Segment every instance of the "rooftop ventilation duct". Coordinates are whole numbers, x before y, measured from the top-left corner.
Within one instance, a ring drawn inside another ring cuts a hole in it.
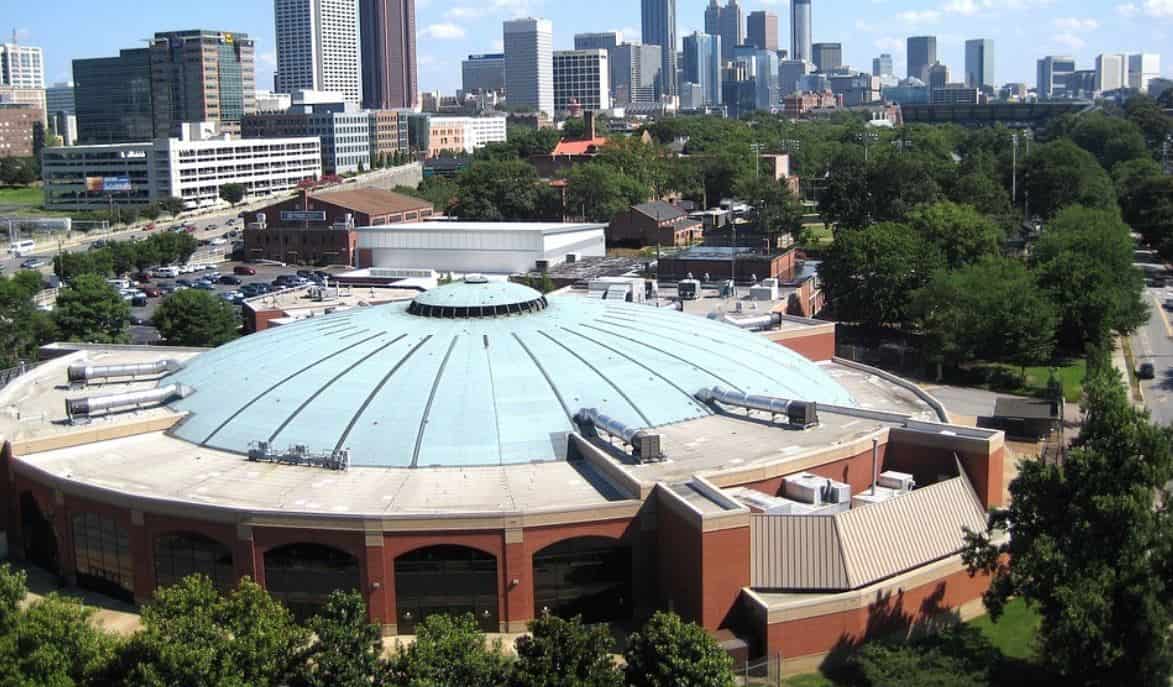
[[[255,462],[265,462],[323,468],[340,471],[347,471],[350,466],[350,453],[348,449],[338,449],[327,452],[313,452],[305,445],[294,445],[284,450],[277,450],[267,441],[250,442],[248,454],[249,460]]]
[[[178,371],[183,365],[176,359],[165,359],[149,363],[117,365],[91,365],[81,364],[68,366],[68,383],[84,385],[93,380],[126,377],[148,376]]]
[[[723,405],[744,408],[748,410],[754,410],[770,414],[772,418],[782,415],[786,416],[789,424],[805,429],[818,425],[816,402],[798,401],[763,395],[752,395],[719,387],[703,389],[697,393],[697,398],[706,403],[719,403]]]
[[[715,319],[739,328],[753,331],[771,329],[779,326],[781,322],[781,318],[780,314],[774,313],[744,317],[738,317],[727,314],[723,316],[714,313],[715,317],[709,319]]]
[[[135,409],[162,404],[177,398],[187,398],[194,390],[190,387],[178,384],[173,384],[148,390],[77,399],[66,399],[66,412],[71,420],[84,419],[102,412],[108,413],[130,409]]]
[[[633,428],[611,417],[601,413],[596,408],[581,409],[574,419],[581,425],[588,425],[594,428],[597,432],[601,431],[622,441],[632,447],[632,454],[642,462],[657,461],[663,458],[661,447],[660,435],[643,428]]]

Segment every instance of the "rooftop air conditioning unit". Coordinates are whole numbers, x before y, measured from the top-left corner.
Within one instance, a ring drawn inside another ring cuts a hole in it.
[[[831,504],[850,504],[852,496],[850,484],[848,484],[831,480],[827,480],[823,490],[823,502]]]
[[[910,491],[914,489],[916,485],[912,475],[910,474],[892,471],[887,471],[880,474],[878,478],[878,485],[884,487],[900,491]]]
[[[904,492],[897,490],[884,487],[875,487],[874,492],[870,488],[864,492],[856,495],[851,498],[851,508],[855,508],[878,504],[901,496]]]
[[[576,263],[579,256],[575,253],[567,253],[565,257],[565,263],[570,264]]]
[[[815,402],[806,402],[796,401],[789,404],[787,409],[787,413],[789,424],[803,429],[807,429],[818,425],[817,406]]]
[[[543,274],[548,273],[549,269],[549,260],[536,260],[536,271]]]
[[[821,506],[823,489],[827,480],[810,473],[800,473],[800,474],[788,476],[783,479],[783,497],[803,503]]]

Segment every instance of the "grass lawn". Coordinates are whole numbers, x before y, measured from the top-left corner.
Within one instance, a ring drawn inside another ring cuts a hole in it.
[[[809,246],[828,246],[833,242],[834,238],[832,230],[825,224],[821,222],[803,223],[803,229]]]
[[[784,687],[835,687],[836,683],[827,678],[820,673],[799,675],[788,679],[784,679],[782,683]]]
[[[1040,617],[1034,610],[1030,609],[1022,599],[1015,599],[1008,604],[1003,615],[996,624],[986,615],[972,621],[972,625],[977,628],[1008,658],[1021,659],[1031,659],[1034,655],[1033,641],[1040,623]]]
[[[34,187],[16,187],[8,188],[0,188],[0,206],[5,205],[17,205],[40,206],[44,197],[41,189]]]
[[[1000,363],[983,363],[965,368],[971,378],[963,381],[967,385],[980,387],[995,391],[1028,396],[1044,396],[1052,368],[1062,385],[1065,399],[1069,402],[1078,402],[1082,393],[1082,384],[1086,376],[1086,359],[1069,360],[1053,367],[1045,365],[1025,368],[1025,381],[1021,376],[1022,369],[1016,366]]]

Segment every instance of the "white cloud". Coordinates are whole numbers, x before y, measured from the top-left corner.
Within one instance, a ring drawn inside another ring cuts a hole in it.
[[[1163,18],[1173,18],[1173,0],[1145,0],[1144,5],[1144,13],[1150,17]]]
[[[863,32],[874,32],[877,30],[876,26],[865,21],[861,19],[855,19],[855,26],[856,30]]]
[[[898,13],[897,16],[903,22],[909,24],[922,24],[935,23],[939,21],[941,16],[941,12],[934,10],[922,10],[920,11],[911,10]]]
[[[1130,2],[1119,5],[1117,5],[1115,9],[1117,14],[1121,16],[1130,18],[1135,16],[1139,11],[1139,9],[1135,3]]]
[[[429,24],[423,31],[424,35],[430,38],[438,40],[452,40],[464,38],[466,34],[464,29],[457,25],[451,23]]]
[[[878,39],[874,42],[874,46],[882,51],[887,52],[894,55],[903,53],[906,47],[906,42],[896,37],[886,36]]]
[[[1057,34],[1052,37],[1052,42],[1057,45],[1073,50],[1078,50],[1084,47],[1086,43],[1083,39],[1072,33],[1069,32]]]
[[[277,62],[276,51],[267,51],[257,55],[257,61],[265,65],[276,67]]]
[[[992,4],[989,0],[950,0],[943,8],[944,12],[948,13],[959,14],[965,16],[973,16],[984,10],[989,9]]]
[[[503,16],[514,17],[538,14],[533,10],[536,6],[541,4],[541,0],[491,0],[475,6],[459,6],[448,9],[445,13],[445,18],[455,21],[467,21],[474,20],[488,16]]]
[[[1092,18],[1061,17],[1055,19],[1053,23],[1056,28],[1064,32],[1084,32],[1093,31],[1099,28],[1099,22]]]

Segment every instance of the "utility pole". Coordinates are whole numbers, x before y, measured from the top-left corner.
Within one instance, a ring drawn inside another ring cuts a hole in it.
[[[1017,177],[1018,173],[1017,168],[1018,138],[1018,134],[1013,132],[1012,137],[1012,204],[1017,203]]]
[[[761,151],[764,146],[759,143],[753,143],[749,146],[753,156],[755,171],[755,180],[759,179],[760,157]]]

